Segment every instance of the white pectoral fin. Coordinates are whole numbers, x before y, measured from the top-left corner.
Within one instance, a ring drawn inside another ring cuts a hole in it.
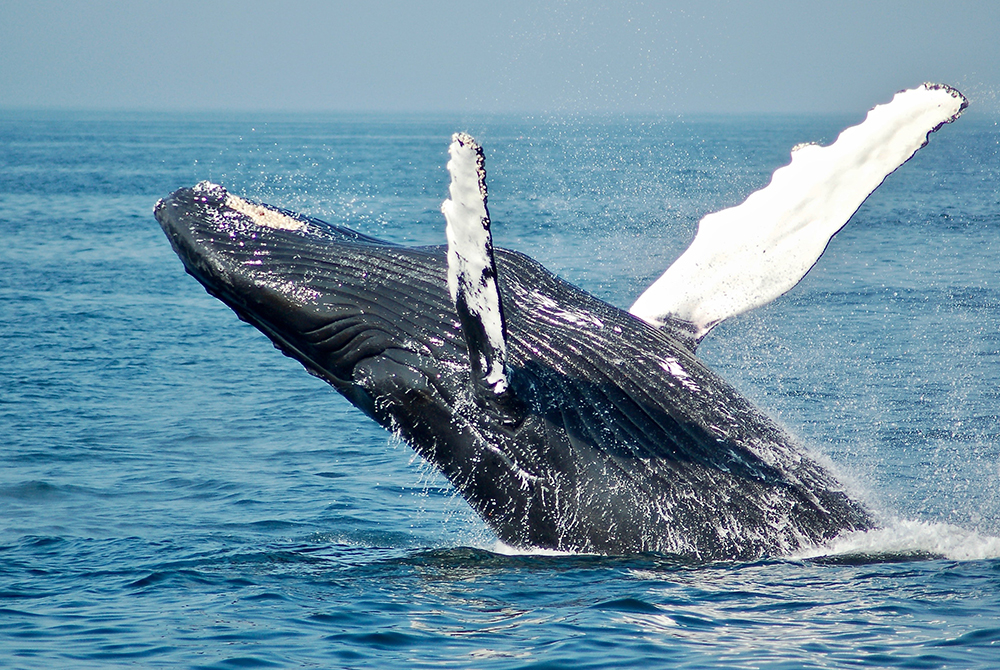
[[[449,150],[450,159],[447,165],[451,178],[449,197],[441,206],[447,222],[448,256],[448,283],[468,348],[473,380],[478,386],[498,396],[508,389],[506,366],[506,334],[503,310],[498,287],[487,203],[484,156],[482,149],[471,136],[464,133],[454,134]]]
[[[960,92],[945,85],[927,84],[897,93],[891,102],[873,108],[862,123],[844,130],[830,146],[806,145],[793,148],[791,163],[777,170],[766,187],[750,195],[741,205],[704,216],[691,246],[631,306],[630,313],[660,328],[673,318],[693,324],[696,342],[722,320],[768,303],[792,288],[807,274],[825,250],[829,242],[884,179],[927,143],[929,134],[958,117],[968,104]]]

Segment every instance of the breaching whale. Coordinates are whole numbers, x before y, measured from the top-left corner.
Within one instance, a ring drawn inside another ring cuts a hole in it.
[[[472,137],[458,133],[450,145],[450,188],[443,207],[448,246],[408,247],[385,242],[320,220],[239,197],[208,181],[181,189],[155,204],[155,215],[185,267],[205,288],[374,420],[404,438],[418,454],[440,470],[504,543],[517,547],[617,554],[654,551],[704,560],[744,560],[785,553],[877,524],[873,515],[827,468],[695,357],[696,344],[720,321],[783,295],[809,271],[830,240],[881,181],[926,143],[930,132],[957,118],[968,102],[948,86],[925,84],[871,110],[863,124],[845,130],[832,146],[799,146],[767,186],[736,207],[704,217],[689,249],[625,312],[563,281],[523,253],[492,247],[483,150]]]

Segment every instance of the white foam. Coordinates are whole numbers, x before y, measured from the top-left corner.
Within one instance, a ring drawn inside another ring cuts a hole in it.
[[[889,554],[897,555],[924,554],[943,557],[952,560],[980,560],[1000,558],[1000,537],[985,535],[949,524],[908,520],[895,520],[882,528],[845,534],[824,545],[797,552],[790,557],[794,559],[805,559],[831,556],[866,555],[875,556]]]
[[[586,555],[579,552],[531,547],[524,548],[511,546],[497,539],[494,544],[488,549],[496,554],[507,556],[565,556]]]
[[[828,557],[866,556],[876,559],[880,556],[933,556],[958,561],[987,560],[1000,558],[1000,537],[986,535],[945,523],[896,520],[886,526],[872,530],[847,533],[826,544],[798,551],[787,557],[793,560],[803,560]],[[481,548],[506,556],[564,556],[587,555],[579,552],[527,547],[515,547],[496,539],[492,544]]]
[[[750,195],[743,204],[703,217],[692,245],[633,304],[629,312],[659,328],[669,315],[695,324],[699,339],[722,320],[772,301],[796,285],[821,256],[833,235],[839,231],[874,189],[927,142],[928,133],[958,117],[967,102],[962,95],[950,87],[926,84],[918,88],[897,93],[891,102],[873,108],[863,123],[845,130],[832,145],[799,144],[793,150],[790,164],[777,170],[768,186]]]

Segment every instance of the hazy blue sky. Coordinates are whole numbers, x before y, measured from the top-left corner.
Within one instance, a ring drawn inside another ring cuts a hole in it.
[[[375,0],[342,2],[164,1],[160,2],[0,0],[0,107],[151,109],[499,111],[589,112],[594,111],[857,111],[888,99],[894,91],[930,80],[949,83],[964,91],[980,110],[997,112],[1000,83],[1000,1],[898,0],[619,2],[470,1],[386,2]]]

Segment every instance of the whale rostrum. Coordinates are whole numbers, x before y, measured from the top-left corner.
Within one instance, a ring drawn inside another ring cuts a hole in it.
[[[208,182],[180,189],[156,204],[155,215],[185,267],[205,288],[374,420],[404,438],[418,454],[439,469],[503,542],[516,547],[616,554],[654,551],[704,560],[745,560],[786,553],[877,524],[872,512],[848,493],[832,472],[695,357],[695,345],[721,320],[774,299],[799,282],[868,194],[927,141],[928,134],[958,116],[967,103],[956,90],[936,84],[902,92],[828,147],[800,147],[766,187],[737,207],[704,217],[690,249],[625,312],[567,283],[522,253],[492,247],[484,152],[472,136],[454,135],[448,165],[451,181],[444,211],[447,246],[408,247],[385,242],[320,220],[244,199]]]

